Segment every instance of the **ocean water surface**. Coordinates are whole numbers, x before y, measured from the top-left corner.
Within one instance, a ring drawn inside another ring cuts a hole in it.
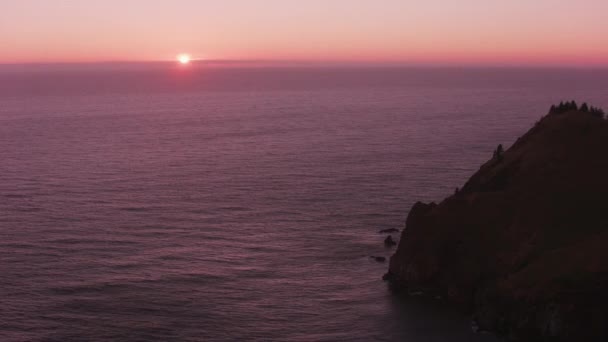
[[[493,341],[493,336],[472,333],[467,317],[432,298],[393,296],[381,279],[388,265],[375,262],[369,256],[390,256],[393,251],[384,247],[379,229],[402,228],[409,209],[416,201],[439,201],[464,183],[500,142],[508,146],[544,114],[552,103],[573,99],[608,108],[608,72],[591,70],[336,68],[163,68],[55,70],[0,69],[0,341]]]

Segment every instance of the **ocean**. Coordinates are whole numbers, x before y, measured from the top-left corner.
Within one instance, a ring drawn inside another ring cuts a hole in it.
[[[384,246],[380,229],[403,228],[410,207],[417,201],[439,201],[459,187],[487,160],[500,142],[507,147],[546,113],[551,104],[572,99],[608,109],[608,70],[476,68],[321,67],[141,67],[109,65],[97,67],[0,67],[0,341],[495,341],[491,335],[473,333],[468,317],[433,297],[393,295],[381,278],[389,265],[375,261],[369,256],[390,256],[395,250]]]

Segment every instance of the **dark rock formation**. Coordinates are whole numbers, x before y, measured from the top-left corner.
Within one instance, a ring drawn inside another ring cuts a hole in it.
[[[386,257],[378,256],[370,256],[370,258],[371,258],[378,262],[384,262],[386,261]]]
[[[396,245],[397,243],[393,240],[392,236],[389,235],[384,241],[384,245],[387,247],[391,247]]]
[[[398,233],[399,231],[400,230],[395,228],[391,228],[389,229],[384,229],[379,231],[379,233],[383,234]]]
[[[383,275],[382,280],[391,282],[396,281],[396,280],[393,274],[389,271]]]
[[[410,212],[396,252],[390,259],[389,272],[384,278],[396,286],[412,291],[422,290],[439,295],[471,312],[480,329],[493,331],[517,341],[608,341],[608,123],[598,109],[579,111],[573,101],[555,108],[506,151],[498,153],[480,168],[458,192],[437,204],[416,203]]]

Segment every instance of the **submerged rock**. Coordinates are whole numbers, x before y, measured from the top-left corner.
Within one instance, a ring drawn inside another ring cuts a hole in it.
[[[384,245],[388,247],[391,247],[397,244],[393,239],[392,236],[389,235],[384,241]]]
[[[389,271],[390,272],[385,273],[382,278],[383,281],[391,281],[391,283],[394,279],[394,275]]]
[[[380,256],[370,256],[370,258],[371,258],[378,262],[384,262],[386,261],[386,257]]]
[[[471,312],[479,330],[490,330],[506,336],[511,340],[534,341],[608,341],[608,218],[608,122],[600,116],[584,111],[571,110],[547,115],[508,149],[500,152],[500,159],[495,156],[482,166],[457,193],[438,204],[416,203],[410,212],[396,252],[390,259],[388,280],[394,285],[411,291],[422,290],[439,295]]]

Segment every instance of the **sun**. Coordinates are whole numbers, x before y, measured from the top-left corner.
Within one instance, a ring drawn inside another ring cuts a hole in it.
[[[190,55],[186,54],[181,54],[177,56],[177,59],[180,64],[185,65],[190,63],[191,59]]]

